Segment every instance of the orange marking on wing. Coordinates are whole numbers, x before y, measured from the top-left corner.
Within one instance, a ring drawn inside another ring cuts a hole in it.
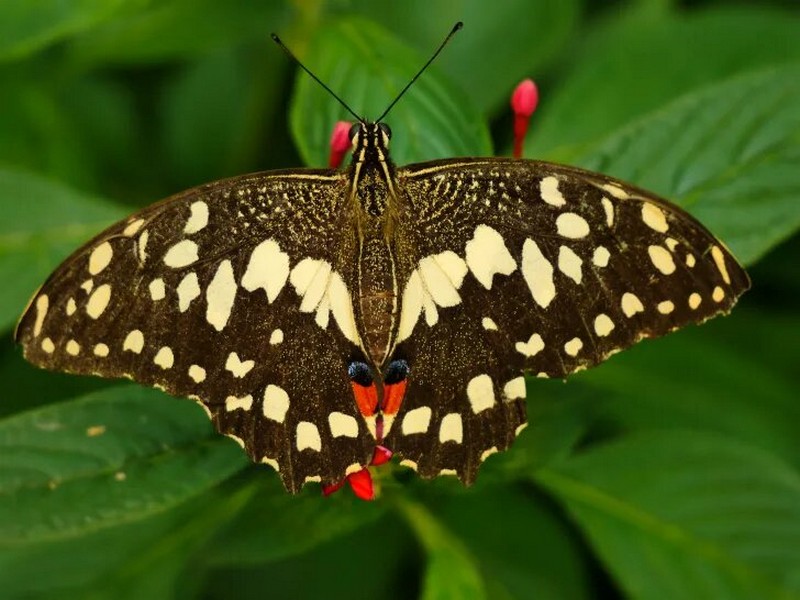
[[[371,416],[375,413],[378,403],[377,390],[374,383],[368,386],[363,386],[355,382],[351,382],[351,386],[355,397],[356,403],[361,414],[366,417]]]
[[[382,411],[384,414],[393,415],[398,412],[402,403],[405,393],[408,381],[404,380],[397,383],[385,385],[384,390],[383,406]]]

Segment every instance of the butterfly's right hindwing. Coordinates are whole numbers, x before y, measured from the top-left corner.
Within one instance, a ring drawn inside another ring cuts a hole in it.
[[[199,187],[150,207],[108,229],[67,259],[36,294],[19,324],[16,335],[29,361],[49,369],[111,377],[126,377],[161,388],[175,395],[195,397],[206,407],[219,431],[240,441],[253,460],[275,466],[288,490],[297,492],[305,481],[335,482],[370,460],[372,440],[353,402],[347,371],[348,361],[362,355],[351,302],[357,272],[355,231],[344,207],[346,183],[330,171],[245,176]]]

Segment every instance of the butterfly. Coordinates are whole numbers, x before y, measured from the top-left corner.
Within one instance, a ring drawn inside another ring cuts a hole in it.
[[[46,369],[134,380],[199,402],[220,432],[238,441],[253,461],[275,467],[288,491],[296,494],[307,481],[334,486],[376,460],[376,449],[387,448],[426,479],[449,473],[470,485],[486,457],[507,449],[525,426],[526,374],[560,378],[597,364],[632,344],[729,311],[749,285],[748,276],[722,242],[685,211],[649,192],[602,174],[547,162],[506,158],[456,158],[395,167],[388,152],[392,131],[381,119],[359,119],[349,132],[354,158],[347,169],[293,169],[245,175],[203,185],[163,200],[106,229],[66,259],[34,295],[15,332],[27,360]]]

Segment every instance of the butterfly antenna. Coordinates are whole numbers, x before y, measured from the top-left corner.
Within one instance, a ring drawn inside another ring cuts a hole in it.
[[[406,92],[415,82],[420,76],[437,57],[441,52],[450,40],[463,26],[463,22],[459,21],[453,27],[434,53],[430,58],[402,90],[383,113],[376,121],[380,123],[383,119]]]
[[[364,122],[364,118],[360,117],[327,85],[322,81],[301,62],[288,48],[275,33],[271,33],[271,37],[276,44],[288,55],[290,59],[306,72],[309,76],[321,86],[332,96],[359,122]]]

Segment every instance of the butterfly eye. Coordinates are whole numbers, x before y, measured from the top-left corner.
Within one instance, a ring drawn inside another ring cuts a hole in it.
[[[385,373],[384,380],[385,384],[390,385],[398,383],[405,380],[407,378],[409,371],[408,363],[404,360],[401,359],[390,362]]]
[[[378,126],[383,134],[384,134],[387,140],[390,140],[392,136],[392,133],[390,128],[387,124],[383,123],[379,123]]]
[[[351,381],[365,387],[372,385],[373,381],[373,377],[370,368],[366,363],[358,361],[352,361],[348,367],[348,375]]]
[[[351,143],[355,144],[356,140],[361,128],[361,123],[355,123],[350,129],[348,135],[351,141]]]

